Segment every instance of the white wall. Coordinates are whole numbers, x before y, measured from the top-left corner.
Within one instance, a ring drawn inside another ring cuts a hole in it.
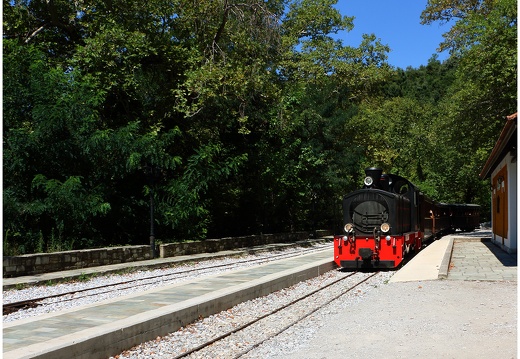
[[[517,205],[517,197],[518,193],[517,178],[518,177],[517,170],[517,162],[511,162],[512,158],[509,152],[505,159],[508,161],[508,178],[510,186],[508,188],[509,193],[508,196],[509,211],[508,212],[509,216],[508,220],[509,228],[508,232],[509,242],[509,252],[513,253],[517,252],[518,218]]]
[[[492,240],[497,244],[510,253],[517,253],[517,243],[518,227],[517,223],[518,219],[517,204],[517,197],[518,193],[517,188],[517,165],[516,160],[512,162],[513,158],[509,152],[502,161],[497,166],[493,171],[491,175],[492,180],[503,166],[507,166],[507,179],[508,201],[508,231],[507,238],[503,238],[495,234],[493,236]],[[492,210],[492,223],[494,220],[494,214]],[[502,240],[504,243],[502,246]]]

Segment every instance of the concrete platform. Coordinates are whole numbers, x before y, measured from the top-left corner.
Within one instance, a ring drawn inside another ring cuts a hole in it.
[[[189,262],[194,262],[232,256],[236,256],[280,250],[301,246],[311,246],[316,244],[332,242],[334,237],[325,237],[318,239],[312,239],[290,243],[277,243],[217,252],[215,253],[204,253],[162,258],[157,258],[149,260],[123,263],[109,265],[75,269],[66,271],[54,272],[11,278],[2,278],[2,284],[3,290],[14,288],[22,288],[26,286],[42,285],[51,283],[55,283],[85,277],[96,275],[104,275],[129,271],[146,270],[170,266],[178,265]]]
[[[453,237],[447,236],[433,242],[427,247],[421,251],[391,277],[390,282],[400,282],[426,280],[436,280],[448,275],[447,274],[453,243]]]
[[[452,234],[435,241],[425,248],[392,276],[389,282],[400,282],[443,279],[454,280],[506,281],[517,281],[517,256],[507,253],[492,243],[489,239],[491,235],[491,231],[476,231],[469,233]]]
[[[282,260],[250,268],[169,286],[163,288],[54,314],[3,324],[3,359],[42,358],[56,359],[65,358],[104,358],[118,354],[126,349],[143,342],[174,331],[185,325],[197,320],[200,316],[205,317],[229,308],[244,301],[268,294],[296,283],[319,275],[334,268],[332,243],[330,248],[311,254]]]

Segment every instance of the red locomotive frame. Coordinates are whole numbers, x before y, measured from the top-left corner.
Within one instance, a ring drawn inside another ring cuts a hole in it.
[[[417,252],[421,249],[424,236],[421,232],[410,232],[403,235],[397,235],[385,237],[378,240],[372,236],[364,237],[356,237],[345,235],[334,235],[334,260],[339,267],[346,268],[362,268],[363,257],[359,254],[359,250],[365,250],[372,257],[371,261],[374,267],[390,268],[394,268],[399,266],[406,255],[412,252]]]

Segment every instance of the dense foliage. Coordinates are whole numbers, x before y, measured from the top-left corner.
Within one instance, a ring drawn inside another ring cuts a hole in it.
[[[477,176],[499,133],[505,116],[516,111],[516,0],[458,1],[430,0],[421,18],[425,24],[437,21],[454,23],[442,45],[451,51],[450,59],[441,63],[434,55],[428,64],[417,69],[393,69],[385,61],[389,49],[373,35],[366,35],[358,47],[346,46],[332,35],[354,28],[353,18],[339,15],[334,0],[270,0],[130,1],[4,0],[3,71],[4,255],[121,244],[146,244],[150,233],[150,204],[153,199],[155,235],[164,242],[248,234],[335,227],[340,216],[341,195],[359,186],[365,166],[375,165],[410,178],[432,197],[440,201],[473,202],[488,206],[487,186]]]

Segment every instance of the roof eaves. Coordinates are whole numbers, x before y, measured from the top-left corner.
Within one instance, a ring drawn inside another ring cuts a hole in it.
[[[511,138],[515,132],[517,127],[517,113],[515,113],[506,117],[506,122],[494,147],[479,176],[481,179],[485,179],[489,177],[493,169],[495,164],[501,159],[503,151],[507,146]]]

